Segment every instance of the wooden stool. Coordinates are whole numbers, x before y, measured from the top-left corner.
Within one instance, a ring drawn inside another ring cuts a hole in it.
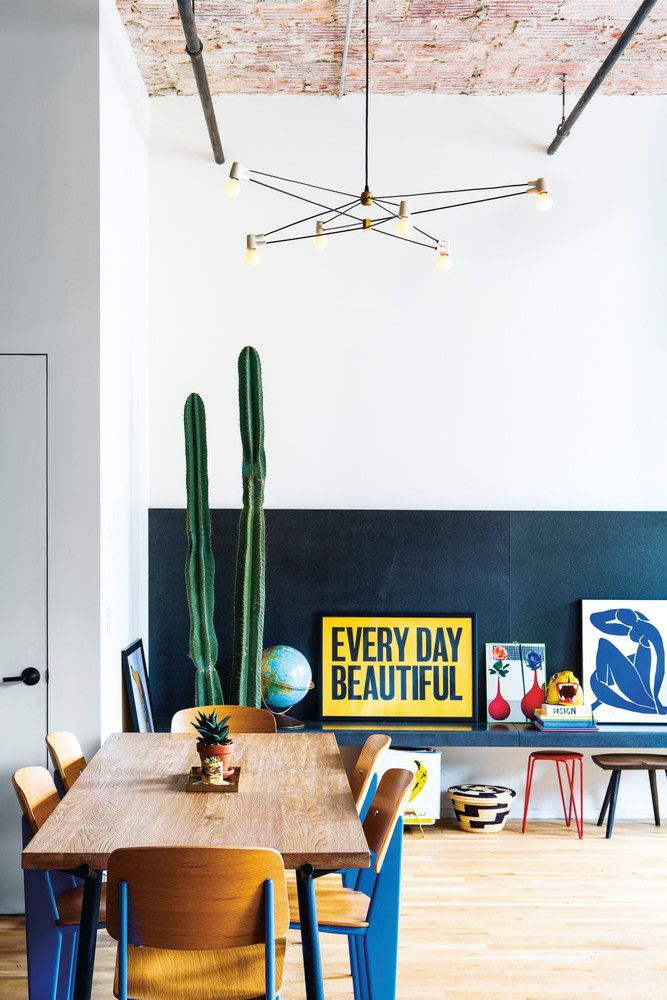
[[[592,759],[600,769],[612,771],[598,820],[597,825],[602,826],[608,807],[609,809],[606,837],[610,838],[612,834],[621,772],[625,770],[647,770],[651,791],[655,825],[660,826],[659,803],[657,785],[656,770],[664,770],[667,775],[667,755],[659,754],[624,753],[618,754],[592,755]]]
[[[534,767],[537,761],[552,761],[556,763],[560,792],[566,826],[570,826],[573,812],[579,840],[583,838],[583,754],[577,752],[537,751],[529,755],[522,830],[525,834]],[[569,789],[569,803],[566,807],[560,766],[562,762],[565,766]],[[578,762],[579,768],[579,792],[580,804],[578,813],[575,798],[575,768]],[[570,771],[570,762],[572,766]]]

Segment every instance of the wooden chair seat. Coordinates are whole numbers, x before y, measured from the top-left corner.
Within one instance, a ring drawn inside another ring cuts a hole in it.
[[[346,888],[339,883],[317,879],[315,883],[318,924],[339,927],[358,928],[370,926],[367,919],[370,900],[365,893]],[[295,882],[289,882],[288,887],[288,896],[292,922],[297,923],[299,918],[297,890]]]
[[[620,754],[608,754],[592,755],[592,759],[601,769],[610,770],[667,770],[667,754],[624,753]]]
[[[128,948],[128,994],[135,1000],[249,1000],[264,1000],[264,945],[258,944],[237,948],[193,951],[183,950],[169,950],[135,946],[130,944]],[[276,986],[278,993],[282,987],[286,942],[286,937],[276,940]],[[119,997],[117,963],[114,983],[114,996]],[[205,936],[207,928],[203,925],[200,932]]]
[[[59,915],[57,922],[59,926],[75,925],[80,923],[83,895],[83,886],[66,891],[58,896],[56,902]],[[101,892],[99,921],[101,925],[106,923],[106,886],[102,886]]]

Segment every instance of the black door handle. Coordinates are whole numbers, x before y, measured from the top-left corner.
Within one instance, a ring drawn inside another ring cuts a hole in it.
[[[28,686],[36,685],[40,681],[41,677],[40,671],[36,668],[32,667],[26,667],[19,676],[5,677],[1,678],[3,682],[22,682]]]

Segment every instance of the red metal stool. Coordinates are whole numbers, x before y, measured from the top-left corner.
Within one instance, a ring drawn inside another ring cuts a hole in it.
[[[537,761],[552,761],[556,763],[561,797],[566,825],[570,826],[573,812],[579,839],[583,838],[583,754],[575,752],[537,751],[529,754],[523,818],[522,833],[526,831],[527,816],[535,763]],[[569,791],[569,802],[566,806],[563,784],[560,768],[561,763],[565,765]],[[579,763],[579,811],[577,811],[575,792],[575,769]]]

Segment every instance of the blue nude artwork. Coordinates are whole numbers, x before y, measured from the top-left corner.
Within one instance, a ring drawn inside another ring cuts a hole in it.
[[[586,601],[582,602],[582,620],[583,674],[586,696],[599,722],[624,722],[667,723],[667,685],[665,681],[665,650],[664,641],[667,636],[667,601],[659,600],[633,601]]]

